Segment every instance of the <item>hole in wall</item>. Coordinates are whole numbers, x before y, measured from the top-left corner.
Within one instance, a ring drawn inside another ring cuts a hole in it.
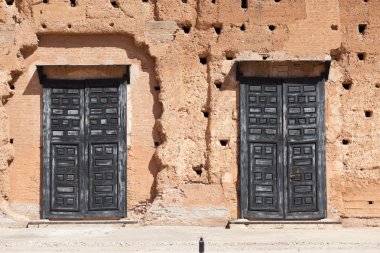
[[[15,0],[6,0],[6,4],[9,5],[13,5],[14,1]]]
[[[365,4],[366,3],[370,0],[364,0]]]
[[[374,201],[368,201],[369,206],[370,205],[373,205],[374,203]]]
[[[342,142],[343,145],[347,145],[351,143],[350,140],[347,139],[343,139]]]
[[[14,143],[14,139],[12,138],[10,138],[9,141],[10,144],[13,144]]]
[[[109,24],[110,27],[114,27],[114,23],[112,22],[110,23]]]
[[[110,2],[113,8],[119,8],[119,3],[117,1],[113,0],[110,1]]]
[[[219,35],[221,34],[222,29],[222,25],[220,24],[215,24],[214,27],[215,33]]]
[[[181,25],[181,27],[184,32],[184,33],[188,34],[191,30],[192,25],[190,24],[183,24],[185,25]]]
[[[154,89],[156,91],[160,91],[160,86],[155,86]]]
[[[227,139],[223,139],[219,141],[221,146],[227,146],[229,142],[229,140]]]
[[[182,0],[182,3],[187,3],[187,0]]]
[[[218,80],[214,82],[215,85],[218,90],[221,90],[222,88],[222,82]]]
[[[375,84],[375,88],[380,88],[380,83],[376,83],[378,84]]]
[[[44,23],[42,23],[41,26],[43,29],[46,29],[47,27],[48,26]]]
[[[331,25],[331,29],[335,31],[338,30],[338,25]]]
[[[208,118],[209,116],[209,112],[207,111],[202,111],[205,118]]]
[[[232,60],[236,58],[236,56],[234,52],[232,51],[226,51],[225,54],[226,60]]]
[[[267,60],[269,56],[267,55],[263,55],[262,58],[263,60]]]
[[[246,9],[248,8],[248,1],[250,0],[242,0],[241,3],[241,8]]]
[[[76,0],[70,0],[70,3],[71,7],[76,7],[77,4]]]
[[[215,4],[216,2],[216,0],[211,0],[211,3]]]
[[[345,90],[350,90],[352,86],[352,80],[347,80],[343,82],[342,85]]]
[[[240,27],[241,32],[242,31],[245,31],[246,29],[245,23],[244,25],[243,23]]]
[[[158,142],[154,142],[154,147],[156,148],[160,146],[160,143]]]
[[[48,0],[43,0],[43,3],[47,4],[48,2]]]
[[[369,110],[365,110],[365,116],[368,118],[373,116],[373,111]]]
[[[201,176],[203,171],[203,170],[202,166],[195,166],[197,167],[193,167],[193,171],[199,176]]]
[[[273,0],[277,3],[281,2],[281,0]]]
[[[202,65],[206,65],[208,61],[207,56],[199,56],[200,60],[200,62]]]
[[[148,2],[148,0],[142,0],[142,2]]]
[[[12,84],[9,85],[11,90],[15,90],[15,86]]]
[[[359,33],[363,35],[364,35],[367,28],[367,24],[359,24],[358,27]]]
[[[362,52],[361,52],[357,54],[357,56],[360,61],[364,61],[366,58],[366,53]]]
[[[71,26],[73,25],[69,24],[66,26],[70,29],[73,27]]]
[[[270,31],[274,31],[276,28],[276,26],[274,25],[268,25],[268,28]]]

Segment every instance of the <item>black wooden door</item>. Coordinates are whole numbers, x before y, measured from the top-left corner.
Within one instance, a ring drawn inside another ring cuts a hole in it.
[[[324,78],[284,79],[258,78],[241,78],[240,83],[240,97],[241,157],[240,161],[241,183],[241,214],[243,218],[260,219],[316,219],[325,217],[325,143],[324,120]]]
[[[52,80],[47,79],[44,83],[43,144],[43,156],[44,161],[43,168],[43,218],[74,218],[97,217],[125,217],[126,145],[125,147],[125,88],[121,79],[78,80]]]

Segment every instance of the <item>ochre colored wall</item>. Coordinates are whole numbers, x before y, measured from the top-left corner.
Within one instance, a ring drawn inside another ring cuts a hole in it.
[[[266,73],[270,76],[311,75],[317,69],[302,62],[331,60],[329,76],[326,82],[326,143],[328,219],[342,220],[348,224],[378,224],[380,216],[380,149],[377,145],[380,139],[380,73],[379,69],[380,1],[334,0],[282,0],[278,2],[266,0],[249,1],[249,8],[242,8],[240,0],[156,0],[76,0],[76,6],[71,6],[69,1],[49,0],[47,4],[40,1],[26,0],[7,5],[6,1],[0,1],[0,141],[0,175],[1,209],[9,216],[23,215],[35,219],[40,218],[41,144],[41,88],[35,66],[40,64],[55,65],[131,65],[131,83],[128,87],[128,146],[127,187],[128,217],[149,224],[184,224],[219,225],[239,217],[239,139],[239,87],[236,78],[237,61],[256,61],[245,65],[245,72],[255,74]],[[104,78],[116,71],[94,67],[90,69],[51,70],[51,74],[84,77],[89,74]],[[359,24],[367,24],[364,32],[359,31]],[[220,146],[220,140],[228,140],[228,146]],[[357,53],[363,53],[365,60],[360,60]],[[348,139],[349,145],[343,145],[342,139]],[[202,64],[199,58],[205,58],[208,63]]]

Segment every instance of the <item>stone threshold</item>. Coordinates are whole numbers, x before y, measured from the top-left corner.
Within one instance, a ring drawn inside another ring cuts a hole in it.
[[[29,221],[26,227],[29,228],[55,227],[75,227],[79,226],[98,225],[103,225],[119,227],[123,227],[131,225],[138,225],[138,221],[136,220],[120,219],[122,220],[35,220]]]
[[[286,227],[293,228],[311,228],[315,227],[318,228],[322,228],[333,227],[342,225],[342,221],[336,221],[327,219],[317,220],[253,220],[239,219],[237,220],[230,220],[227,225],[227,228],[245,228],[243,227],[252,228],[288,228]]]

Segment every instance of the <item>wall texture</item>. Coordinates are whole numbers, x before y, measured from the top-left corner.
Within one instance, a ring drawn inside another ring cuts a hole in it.
[[[5,217],[16,219],[39,219],[40,206],[41,156],[41,89],[35,68],[37,64],[60,65],[74,65],[131,64],[131,84],[128,88],[128,154],[127,183],[128,217],[150,224],[186,224],[219,225],[239,217],[238,137],[239,133],[239,87],[236,78],[236,61],[240,59],[283,62],[274,66],[271,62],[246,68],[247,73],[265,73],[269,68],[272,76],[292,76],[294,65],[288,61],[332,59],[329,77],[326,83],[326,138],[328,219],[342,220],[348,224],[379,225],[380,211],[380,126],[380,53],[380,2],[371,0],[247,0],[247,7],[239,0],[0,0],[0,178],[1,210]],[[100,68],[89,70],[52,70],[50,74],[63,73],[72,78],[89,75],[108,76],[110,71]],[[302,74],[313,70],[298,66]],[[219,140],[226,140],[228,144],[222,147]]]

